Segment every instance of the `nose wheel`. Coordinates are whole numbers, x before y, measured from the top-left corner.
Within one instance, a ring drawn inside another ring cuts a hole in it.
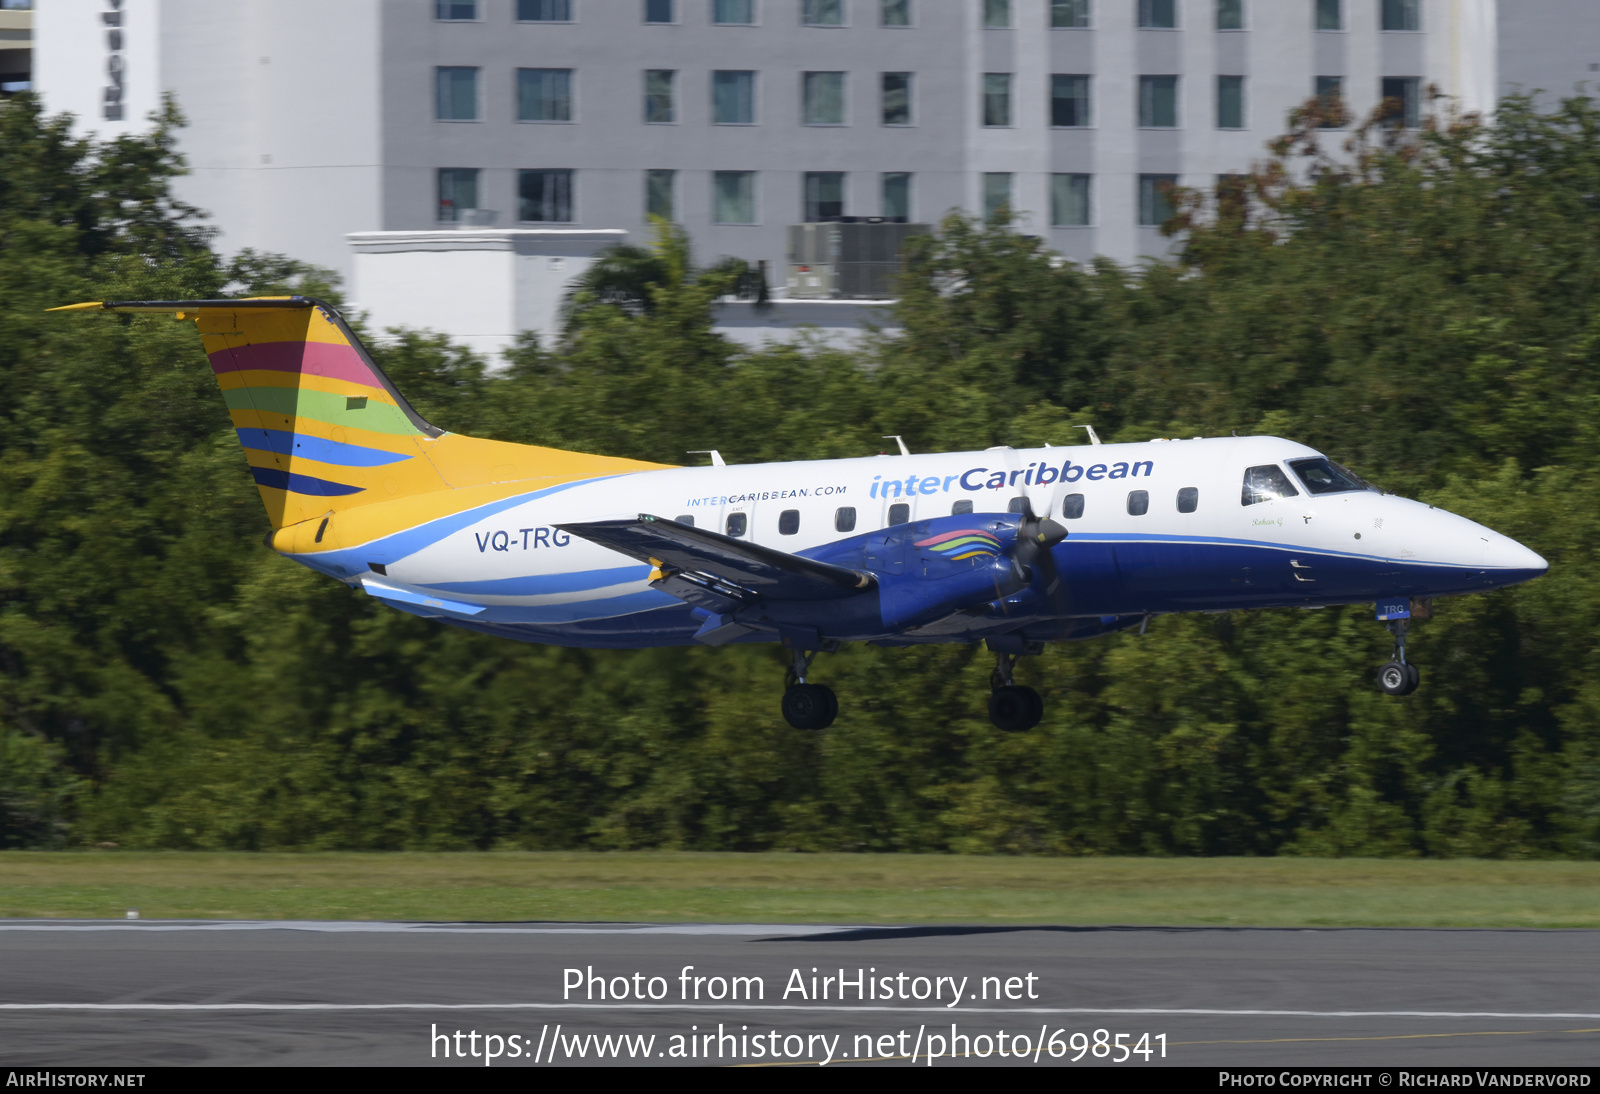
[[[1395,637],[1394,658],[1379,669],[1378,676],[1378,685],[1385,694],[1397,696],[1409,695],[1416,691],[1420,683],[1420,672],[1416,665],[1406,660],[1405,648],[1409,619],[1388,621],[1387,627]]]
[[[781,708],[785,721],[795,729],[818,731],[828,728],[836,720],[839,710],[838,701],[832,689],[824,685],[806,683],[809,666],[817,651],[803,652],[795,649],[793,666],[788,673],[787,685],[782,699]]]
[[[1042,720],[1043,702],[1037,691],[1029,687],[1013,684],[1013,673],[1018,654],[996,653],[997,666],[991,676],[991,691],[988,701],[988,710],[991,721],[998,729],[1008,732],[1022,732],[1033,728]]]

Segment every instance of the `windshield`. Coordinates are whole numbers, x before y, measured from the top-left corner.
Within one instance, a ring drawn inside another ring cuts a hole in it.
[[[1367,490],[1377,492],[1377,488],[1342,466],[1325,458],[1308,458],[1289,461],[1290,466],[1309,492],[1314,495]]]
[[[1241,503],[1246,506],[1282,498],[1297,496],[1298,492],[1282,469],[1275,465],[1262,465],[1246,469],[1243,482]]]

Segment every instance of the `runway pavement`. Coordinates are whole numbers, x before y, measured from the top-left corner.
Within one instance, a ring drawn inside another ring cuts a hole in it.
[[[261,923],[0,920],[0,1066],[144,1066],[180,1064],[421,1064],[522,1067],[574,1064],[853,1064],[880,1066],[1189,1065],[1593,1065],[1600,1056],[1600,931],[987,927],[856,928],[756,925]]]

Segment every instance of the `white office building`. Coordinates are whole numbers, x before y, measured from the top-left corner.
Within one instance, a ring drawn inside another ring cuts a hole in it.
[[[952,207],[980,213],[1004,202],[1061,253],[1079,260],[1101,253],[1125,262],[1163,252],[1164,182],[1204,187],[1257,161],[1293,106],[1336,91],[1356,118],[1393,96],[1414,121],[1431,84],[1467,111],[1488,111],[1506,84],[1499,71],[1503,37],[1520,83],[1539,82],[1542,41],[1562,39],[1561,88],[1600,63],[1600,2],[1582,0],[226,0],[39,0],[35,14],[34,82],[52,111],[71,111],[104,136],[138,129],[170,90],[191,122],[180,143],[192,167],[180,195],[213,214],[224,247],[275,250],[352,274],[351,232],[426,232],[459,224],[504,230],[623,231],[643,241],[653,212],[687,226],[701,255],[766,260],[781,286],[788,224],[846,215],[934,221]]]

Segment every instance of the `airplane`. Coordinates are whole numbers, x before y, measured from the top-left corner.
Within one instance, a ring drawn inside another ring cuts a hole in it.
[[[474,631],[542,644],[615,648],[777,642],[792,655],[780,710],[795,729],[824,730],[839,713],[833,690],[809,679],[814,656],[853,641],[889,646],[984,642],[995,660],[987,709],[997,729],[1026,732],[1043,717],[1039,693],[1014,681],[1016,661],[1051,642],[1082,640],[1145,626],[1158,614],[1371,603],[1394,637],[1393,658],[1377,672],[1380,690],[1401,697],[1417,690],[1421,673],[1404,653],[1410,620],[1429,616],[1433,598],[1498,589],[1544,575],[1547,561],[1520,543],[1446,510],[1385,493],[1312,448],[1274,436],[1199,438],[1107,445],[1086,425],[1088,444],[913,455],[897,437],[898,455],[733,466],[709,449],[710,466],[675,466],[462,436],[431,426],[407,403],[333,306],[308,296],[88,303],[51,310],[170,314],[196,324],[270,520],[267,547],[397,609]]]

